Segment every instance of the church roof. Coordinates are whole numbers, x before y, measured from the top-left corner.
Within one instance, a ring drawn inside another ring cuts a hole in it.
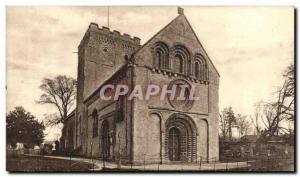
[[[92,98],[99,93],[99,92],[103,86],[109,83],[115,79],[113,78],[115,78],[121,74],[125,72],[125,69],[126,71],[128,67],[131,63],[132,62],[128,62],[126,63],[119,68],[118,70],[102,83],[85,99],[84,99],[83,103],[87,103]]]

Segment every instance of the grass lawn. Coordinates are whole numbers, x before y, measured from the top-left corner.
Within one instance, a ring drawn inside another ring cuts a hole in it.
[[[21,156],[10,156],[6,158],[6,170],[10,172],[66,172],[75,171],[73,172],[87,171],[92,168],[92,164],[87,163],[83,162],[79,162],[68,160],[55,159],[42,157],[38,157],[19,155]]]

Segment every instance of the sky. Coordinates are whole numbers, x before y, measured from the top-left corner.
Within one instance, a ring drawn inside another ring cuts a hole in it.
[[[220,110],[231,105],[235,112],[250,116],[254,111],[254,104],[262,100],[267,101],[272,99],[274,91],[283,83],[282,73],[288,65],[294,62],[294,9],[290,7],[184,7],[184,12],[202,44],[220,74],[219,103]],[[108,26],[107,7],[69,7],[65,6],[37,7],[17,7],[7,6],[6,11],[6,71],[7,101],[6,112],[12,110],[17,106],[22,106],[40,120],[44,120],[44,115],[56,112],[55,107],[50,105],[40,105],[36,103],[42,93],[39,87],[43,78],[59,75],[66,75],[77,78],[77,48],[90,22],[94,22],[101,26]],[[143,44],[162,28],[177,16],[177,7],[118,7],[114,6],[110,8],[109,26],[111,30],[115,30],[139,37]],[[47,127],[46,132],[46,140],[54,140],[60,136],[61,125],[57,127]]]

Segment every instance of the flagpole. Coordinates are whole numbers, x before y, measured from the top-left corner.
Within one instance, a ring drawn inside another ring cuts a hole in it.
[[[108,17],[108,29],[109,27],[109,5],[108,7],[108,11],[107,9],[108,15],[107,14]]]

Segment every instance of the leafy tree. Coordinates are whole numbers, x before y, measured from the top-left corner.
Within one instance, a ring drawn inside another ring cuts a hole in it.
[[[26,111],[23,107],[16,107],[14,110],[9,112],[6,116],[6,130],[7,138],[6,136],[7,143],[13,146],[15,146],[17,142],[23,143],[28,145],[31,146],[35,144],[39,145],[43,142],[45,126],[44,126],[43,122],[38,122],[35,118],[31,113]]]
[[[40,85],[40,89],[44,92],[40,97],[38,103],[43,104],[48,104],[53,105],[57,108],[58,112],[58,114],[55,113],[46,117],[47,122],[45,122],[49,125],[56,125],[60,123],[64,123],[64,121],[67,117],[73,105],[74,105],[76,93],[76,81],[74,78],[60,75],[52,79],[46,78],[42,80],[42,84]]]

